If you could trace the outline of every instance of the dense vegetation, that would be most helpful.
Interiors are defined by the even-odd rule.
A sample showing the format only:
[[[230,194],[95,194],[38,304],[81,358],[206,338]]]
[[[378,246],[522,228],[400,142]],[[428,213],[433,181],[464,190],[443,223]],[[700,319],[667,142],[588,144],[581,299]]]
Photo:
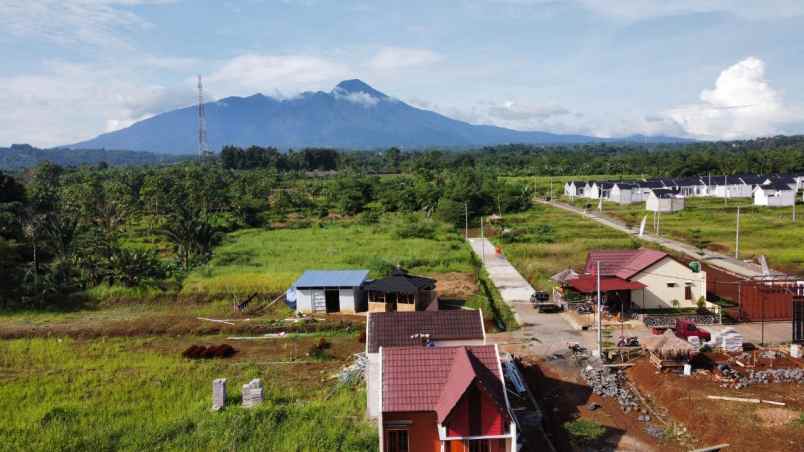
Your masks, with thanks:
[[[443,222],[463,226],[467,214],[472,218],[498,211],[519,211],[529,207],[531,192],[524,183],[498,181],[496,177],[468,168],[425,175],[405,174],[383,177],[346,172],[328,177],[309,177],[300,172],[278,172],[275,168],[227,169],[214,160],[157,167],[95,167],[65,168],[46,162],[17,177],[0,174],[0,252],[0,269],[7,270],[0,286],[2,305],[44,305],[65,299],[61,295],[86,291],[101,287],[164,287],[184,280],[196,268],[209,261],[223,239],[241,229],[297,229],[318,228],[345,221],[369,226],[380,223],[393,228],[394,239],[433,239],[443,235]],[[324,152],[309,161],[316,165],[329,154]]]

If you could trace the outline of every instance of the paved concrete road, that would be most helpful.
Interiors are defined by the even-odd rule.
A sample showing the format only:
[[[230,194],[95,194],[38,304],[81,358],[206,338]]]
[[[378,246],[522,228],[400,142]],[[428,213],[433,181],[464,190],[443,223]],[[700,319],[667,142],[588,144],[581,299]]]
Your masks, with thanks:
[[[693,246],[679,241],[646,233],[641,239],[659,244],[667,248],[686,255],[694,259],[701,260],[707,264],[731,273],[748,278],[762,276],[761,269],[756,265],[747,263],[726,255],[708,250],[703,258]],[[601,212],[595,211],[588,211],[560,202],[537,199],[537,202],[565,210],[590,219],[608,227],[634,236],[638,235],[638,229],[633,229]],[[771,271],[781,276],[781,272]]]
[[[486,239],[473,238],[468,240],[474,252],[479,256],[483,256],[484,265],[493,283],[500,293],[503,300],[513,311],[517,321],[522,326],[518,331],[489,335],[490,340],[501,345],[505,350],[537,356],[543,356],[567,350],[567,342],[578,342],[589,348],[594,342],[594,334],[590,332],[580,332],[565,319],[564,314],[554,313],[540,313],[529,303],[530,297],[534,290],[527,280],[522,276],[504,256],[497,254],[492,243]]]

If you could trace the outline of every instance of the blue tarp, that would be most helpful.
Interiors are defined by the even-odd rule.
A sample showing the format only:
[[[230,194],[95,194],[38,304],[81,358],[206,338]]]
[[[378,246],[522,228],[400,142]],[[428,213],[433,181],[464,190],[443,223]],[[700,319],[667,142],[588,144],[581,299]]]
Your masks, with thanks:
[[[368,270],[307,270],[291,287],[298,288],[325,287],[358,287],[366,280],[369,272]]]

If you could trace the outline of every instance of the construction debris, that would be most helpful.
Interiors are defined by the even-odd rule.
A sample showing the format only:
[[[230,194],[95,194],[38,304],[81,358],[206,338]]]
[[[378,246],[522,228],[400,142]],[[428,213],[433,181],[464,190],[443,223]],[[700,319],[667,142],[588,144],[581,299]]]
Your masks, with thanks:
[[[254,407],[261,404],[264,400],[264,390],[263,385],[260,379],[253,379],[247,384],[243,385],[241,390],[242,398],[242,406],[246,408]]]
[[[227,379],[223,378],[213,380],[212,411],[218,411],[224,408],[226,400],[226,396],[227,392],[226,387]]]
[[[212,318],[197,317],[198,320],[206,321],[210,322],[227,324],[228,325],[234,326],[236,324],[232,321],[230,320],[210,319]]]
[[[337,377],[340,383],[349,385],[353,385],[365,380],[365,376],[368,366],[368,359],[366,353],[358,353],[354,355],[355,359],[352,364],[342,369],[337,375]]]
[[[743,336],[733,328],[728,328],[719,334],[717,346],[721,347],[724,351],[732,353],[743,352]]]
[[[804,384],[804,369],[798,368],[784,368],[760,370],[761,371],[750,370],[745,376],[736,371],[726,364],[722,364],[718,366],[718,371],[721,377],[721,381],[724,381],[721,387],[731,387],[736,389],[740,389],[759,384],[782,383],[791,383]]]
[[[583,378],[590,386],[595,394],[605,397],[615,398],[618,402],[625,413],[628,413],[639,408],[639,404],[636,397],[625,384],[626,378],[622,370],[615,370],[606,367],[598,368],[588,366],[581,371]]]

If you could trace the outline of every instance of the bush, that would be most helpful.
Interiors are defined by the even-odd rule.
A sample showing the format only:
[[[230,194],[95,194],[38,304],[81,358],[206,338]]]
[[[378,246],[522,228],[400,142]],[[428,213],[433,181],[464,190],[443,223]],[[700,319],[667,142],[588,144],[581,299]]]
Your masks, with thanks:
[[[574,421],[564,423],[563,428],[570,434],[573,444],[578,445],[589,444],[601,438],[606,433],[606,428],[593,421],[582,419],[578,419]]]
[[[379,257],[375,256],[369,260],[367,267],[373,275],[374,274],[379,275],[383,277],[389,275],[396,267],[395,265]]]
[[[429,219],[422,219],[414,216],[407,218],[398,224],[396,226],[393,233],[394,237],[401,239],[413,238],[434,239],[437,228],[435,222]]]

